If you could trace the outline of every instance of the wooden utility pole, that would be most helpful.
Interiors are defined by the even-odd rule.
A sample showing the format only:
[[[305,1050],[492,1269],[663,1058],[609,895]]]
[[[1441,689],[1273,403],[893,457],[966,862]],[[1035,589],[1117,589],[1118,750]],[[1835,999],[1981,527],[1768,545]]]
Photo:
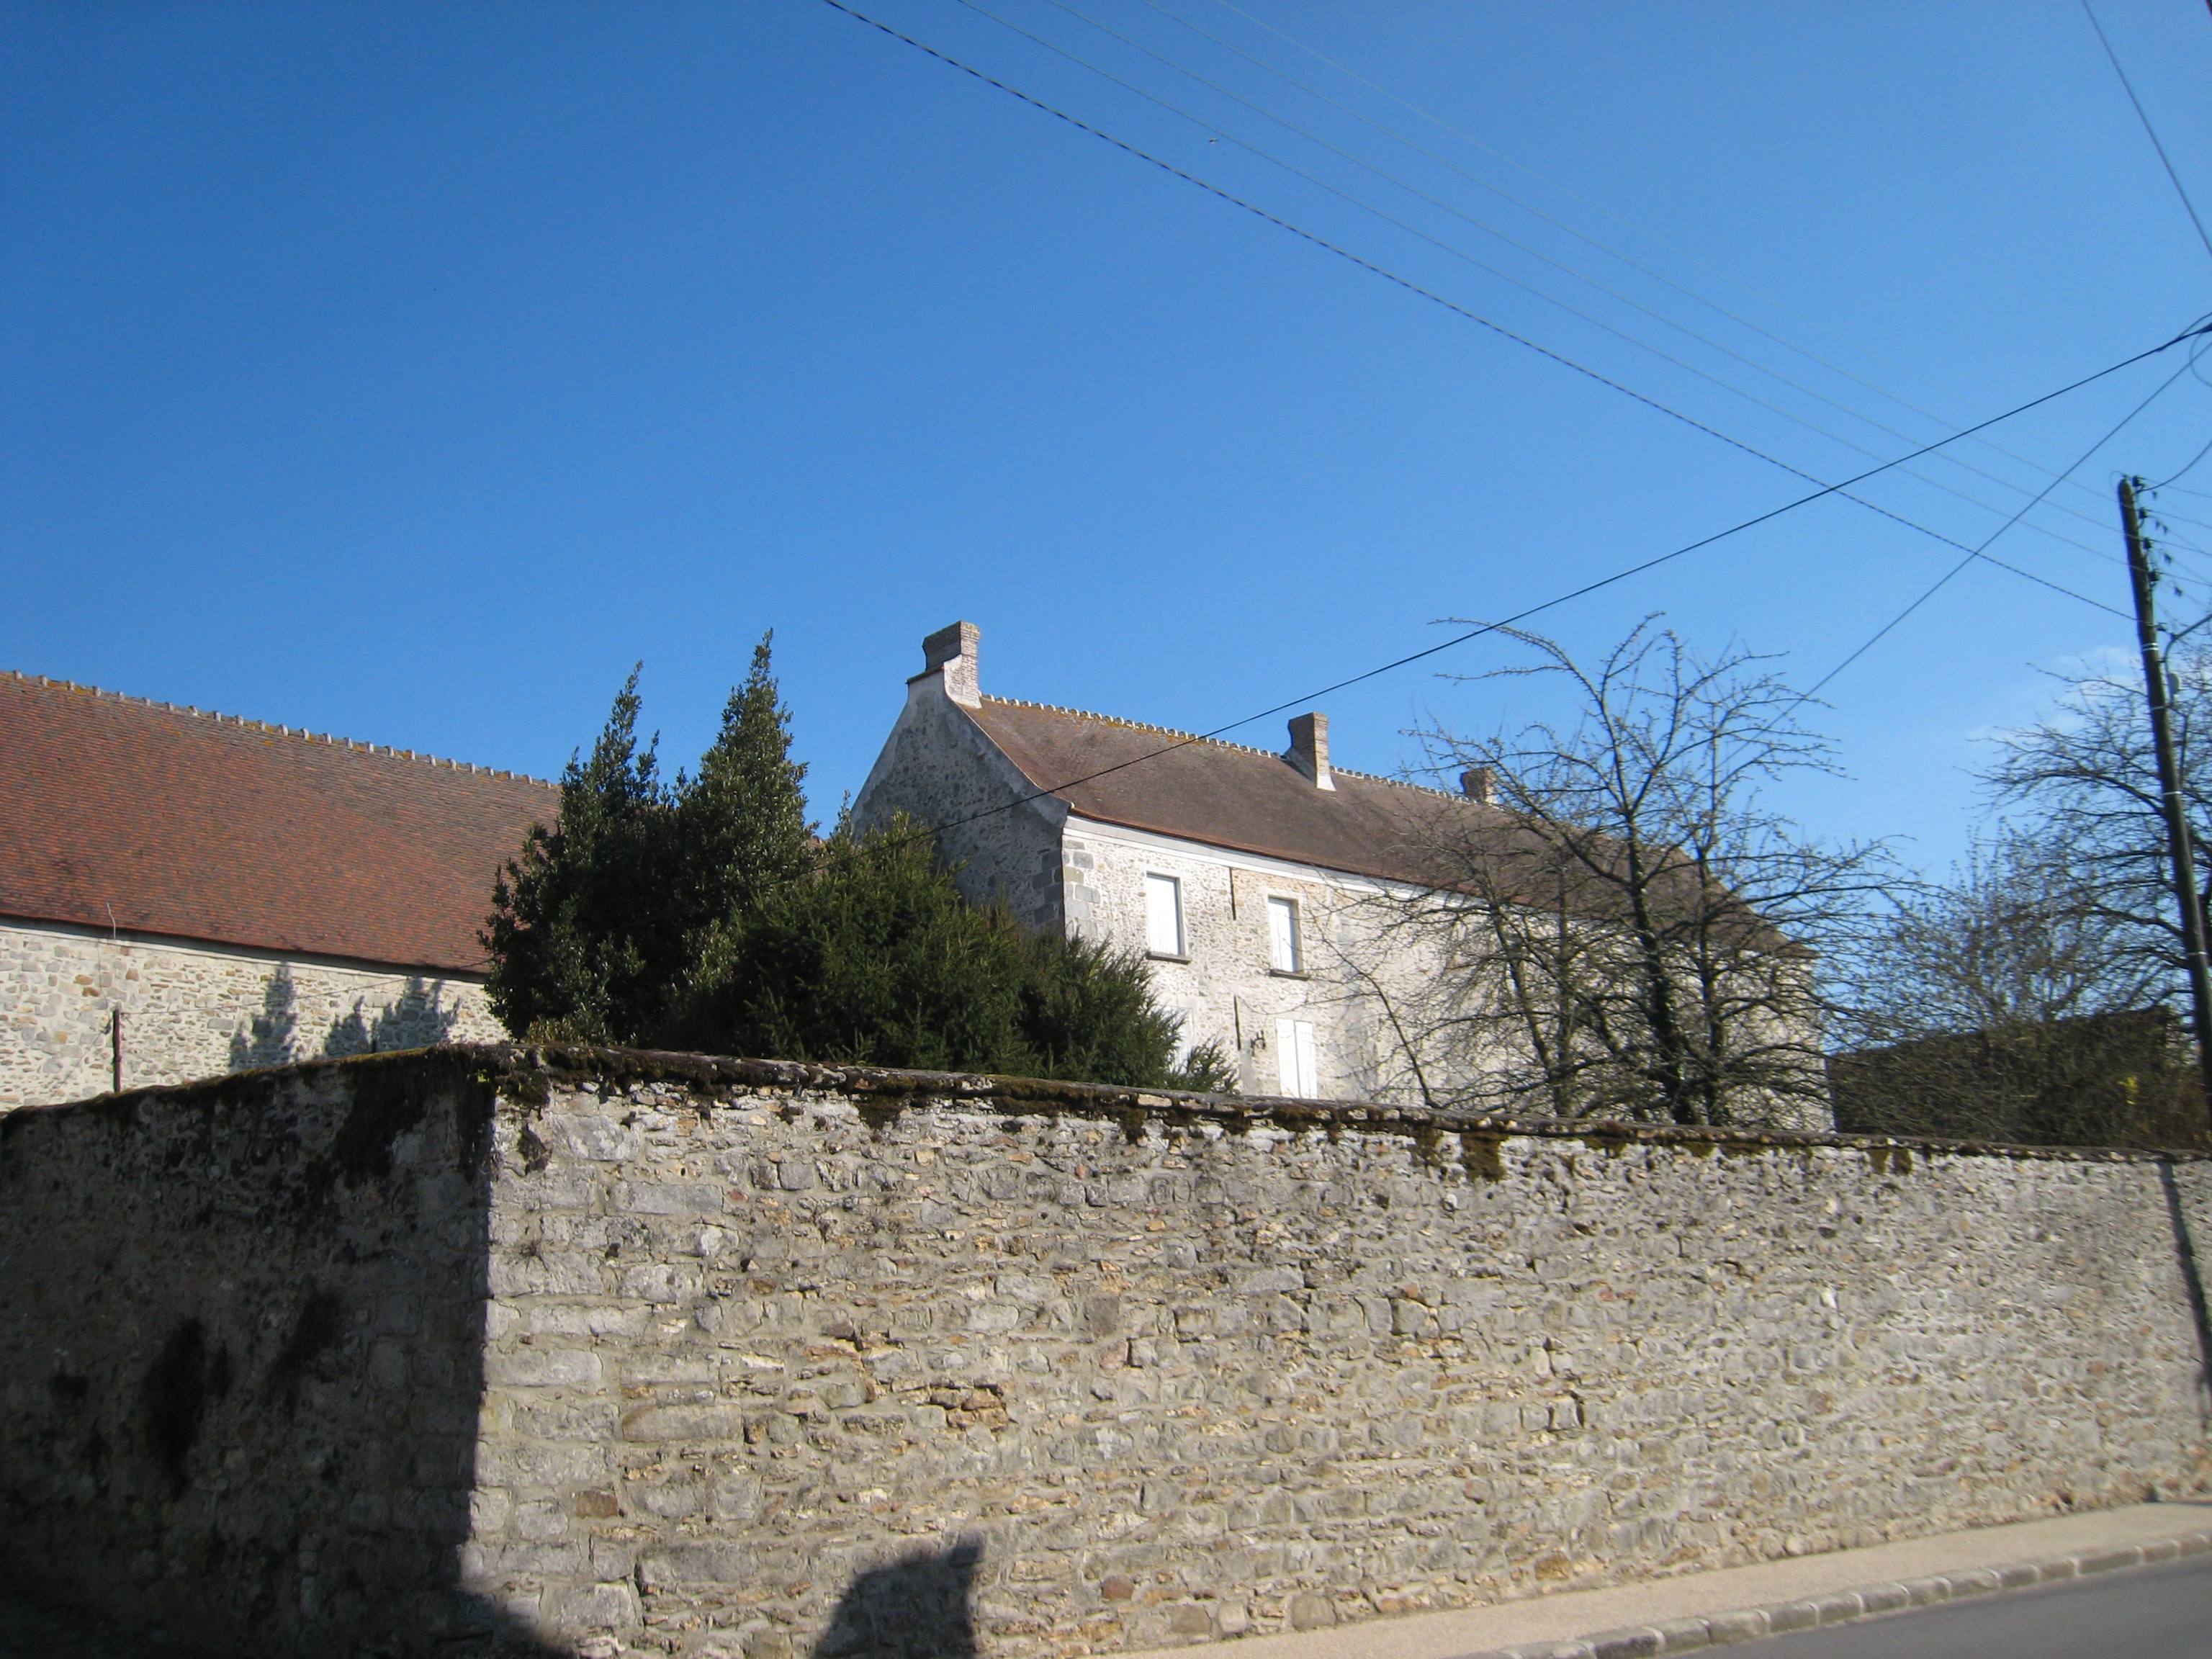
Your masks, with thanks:
[[[2200,1063],[2205,1081],[2208,1104],[2212,1104],[2212,964],[2208,964],[2204,904],[2197,890],[2191,836],[2179,761],[2172,733],[2168,678],[2156,632],[2153,576],[2143,538],[2134,479],[2123,478],[2118,489],[2134,595],[2139,647],[2144,672],[2175,895],[2179,906]]]

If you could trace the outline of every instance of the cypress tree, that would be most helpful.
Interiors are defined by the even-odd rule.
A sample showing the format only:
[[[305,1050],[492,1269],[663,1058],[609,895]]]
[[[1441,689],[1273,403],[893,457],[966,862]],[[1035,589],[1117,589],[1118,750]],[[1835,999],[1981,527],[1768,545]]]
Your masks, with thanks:
[[[860,837],[842,824],[811,876],[779,891],[758,911],[720,930],[699,968],[685,1015],[670,1034],[685,1045],[718,1052],[935,1070],[1018,1069],[1022,962],[1010,917],[969,904],[934,858],[927,840],[903,823]]]
[[[587,761],[573,753],[562,778],[560,817],[553,829],[533,825],[520,858],[508,861],[495,884],[494,911],[483,939],[494,962],[487,988],[494,1010],[509,1030],[520,1036],[600,1042],[635,1042],[662,1001],[667,922],[665,900],[669,799],[657,775],[657,738],[640,750],[636,737],[640,665],[627,678]]]
[[[686,957],[696,957],[710,932],[734,918],[750,915],[808,872],[816,858],[816,837],[805,817],[803,784],[806,768],[791,759],[790,716],[772,674],[771,631],[755,647],[748,678],[727,699],[718,738],[702,757],[696,779],[678,779],[673,824],[679,860],[678,904],[684,927]]]

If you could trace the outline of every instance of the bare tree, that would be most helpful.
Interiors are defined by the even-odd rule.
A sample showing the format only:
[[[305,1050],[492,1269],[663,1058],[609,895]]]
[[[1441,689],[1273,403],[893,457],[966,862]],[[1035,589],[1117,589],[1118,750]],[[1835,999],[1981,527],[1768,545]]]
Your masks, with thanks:
[[[1437,1060],[1427,1074],[1472,1077],[1471,1097],[1570,1116],[1604,1115],[1705,1125],[1826,1123],[1820,954],[1859,921],[1891,874],[1882,844],[1825,846],[1804,837],[1762,798],[1765,787],[1794,772],[1836,770],[1828,743],[1796,718],[1805,702],[1747,651],[1705,660],[1647,619],[1592,668],[1544,637],[1516,633],[1540,660],[1501,673],[1557,677],[1574,690],[1572,715],[1475,738],[1437,728],[1422,732],[1435,771],[1485,775],[1495,809],[1438,810],[1417,829],[1435,878],[1427,891],[1390,898],[1380,937],[1425,939],[1443,960],[1407,1020]]]
[[[1848,1025],[1838,1032],[1868,1042],[1903,1042],[1934,1035],[2079,1018],[2134,1009],[2156,1000],[2166,986],[2161,966],[2142,951],[2134,923],[2106,906],[2079,849],[2050,833],[2001,823],[1992,836],[1977,840],[1950,879],[1904,893],[1849,966]]]
[[[2051,717],[1996,738],[1997,759],[1984,776],[1997,804],[2033,813],[2039,841],[2068,848],[2069,872],[2119,952],[2158,1000],[2183,995],[2186,967],[2172,885],[2158,774],[2139,676],[2130,665],[2060,676],[2063,690]],[[2172,720],[2189,819],[2198,848],[2205,848],[2212,819],[2212,654],[2200,647],[2179,652],[2168,661]]]
[[[2185,1145],[2201,1141],[2202,1106],[2185,1035],[2172,1011],[2159,1004],[2172,977],[2134,920],[2106,904],[2090,862],[2063,836],[2003,825],[1978,843],[1951,879],[1907,894],[1834,976],[1839,991],[1834,1030],[1844,1050],[1832,1061],[1832,1083],[1839,1127],[2003,1141],[2099,1145]]]

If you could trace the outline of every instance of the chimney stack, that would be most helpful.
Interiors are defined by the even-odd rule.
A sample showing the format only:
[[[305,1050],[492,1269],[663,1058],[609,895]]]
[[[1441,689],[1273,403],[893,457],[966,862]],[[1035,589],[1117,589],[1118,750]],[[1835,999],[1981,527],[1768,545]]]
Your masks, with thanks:
[[[1486,767],[1462,771],[1460,780],[1462,794],[1468,799],[1484,805],[1493,805],[1495,778],[1492,769]]]
[[[920,680],[941,672],[945,695],[953,702],[971,708],[981,705],[977,649],[981,632],[975,624],[959,621],[926,637],[923,642],[926,662],[924,674],[914,678]]]
[[[1287,723],[1292,744],[1286,757],[1294,767],[1312,780],[1317,788],[1334,791],[1328,753],[1328,716],[1316,711],[1293,718]]]

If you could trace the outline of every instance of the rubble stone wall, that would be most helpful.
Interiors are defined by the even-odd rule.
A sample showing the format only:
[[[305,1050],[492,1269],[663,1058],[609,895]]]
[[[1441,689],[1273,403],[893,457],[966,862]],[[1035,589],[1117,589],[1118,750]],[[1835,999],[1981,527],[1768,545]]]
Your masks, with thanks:
[[[453,1595],[453,1556],[466,1537],[480,1400],[489,1092],[465,1054],[415,1054],[312,1066],[0,1116],[0,1576],[14,1588],[155,1626],[216,1652],[308,1653],[330,1642],[349,1652],[395,1634],[416,1645],[495,1626],[495,1613]]]
[[[2212,1166],[2199,1159],[1435,1118],[1396,1108],[1198,1097],[678,1057],[479,1049],[301,1069],[225,1112],[148,1097],[125,1124],[109,1104],[16,1115],[0,1170],[1,1272],[54,1291],[2,1304],[6,1549],[58,1504],[89,1516],[126,1498],[115,1470],[162,1420],[143,1387],[185,1316],[229,1345],[231,1392],[210,1411],[175,1494],[137,1475],[131,1547],[40,1566],[80,1596],[240,1555],[233,1528],[276,1547],[304,1504],[312,1559],[258,1569],[295,1629],[338,1632],[337,1515],[373,1558],[398,1515],[466,1422],[466,1523],[449,1522],[420,1629],[604,1656],[626,1650],[777,1659],[979,1648],[994,1658],[1164,1645],[1617,1581],[2205,1489],[2204,1304],[2195,1248],[2212,1222]],[[466,1181],[467,1090],[396,1139],[386,1177],[346,1096],[380,1067],[470,1063],[489,1079],[481,1185]],[[313,1475],[274,1425],[270,1369],[324,1274],[357,1322],[290,1432],[304,1446],[349,1444]],[[331,1207],[290,1222],[252,1193],[320,1182]],[[316,1176],[343,1140],[364,1173],[359,1189]],[[150,1235],[189,1265],[153,1274]],[[388,1450],[343,1439],[374,1417]],[[377,1324],[395,1302],[415,1328]]]

